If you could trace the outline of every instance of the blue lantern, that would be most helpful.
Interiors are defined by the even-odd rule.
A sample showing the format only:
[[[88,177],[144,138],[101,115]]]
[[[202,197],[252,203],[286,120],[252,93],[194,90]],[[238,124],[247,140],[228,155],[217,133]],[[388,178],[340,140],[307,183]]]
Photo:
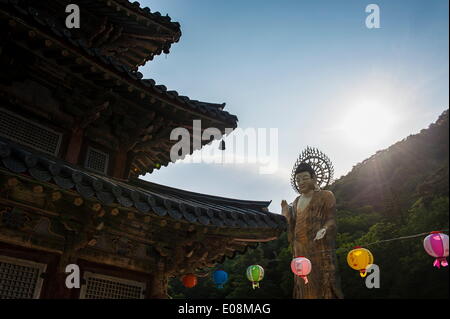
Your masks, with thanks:
[[[216,270],[213,274],[213,278],[214,282],[219,289],[223,288],[223,285],[227,282],[228,278],[228,273],[222,270]]]

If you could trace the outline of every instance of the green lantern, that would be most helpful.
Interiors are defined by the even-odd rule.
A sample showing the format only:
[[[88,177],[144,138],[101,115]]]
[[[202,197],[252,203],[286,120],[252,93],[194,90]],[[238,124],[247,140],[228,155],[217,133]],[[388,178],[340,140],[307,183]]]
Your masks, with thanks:
[[[264,275],[264,270],[261,266],[257,265],[252,265],[248,267],[246,272],[248,280],[252,282],[252,289],[259,288],[259,281],[261,281],[263,279]]]

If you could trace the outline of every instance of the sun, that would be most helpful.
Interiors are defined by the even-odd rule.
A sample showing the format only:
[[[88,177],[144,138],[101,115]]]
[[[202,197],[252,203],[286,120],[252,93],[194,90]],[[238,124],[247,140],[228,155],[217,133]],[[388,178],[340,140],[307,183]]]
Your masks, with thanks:
[[[392,108],[388,103],[377,100],[364,99],[357,102],[351,107],[344,111],[342,118],[340,122],[339,129],[347,140],[352,143],[359,145],[372,146],[377,145],[392,133],[395,127],[396,117]]]

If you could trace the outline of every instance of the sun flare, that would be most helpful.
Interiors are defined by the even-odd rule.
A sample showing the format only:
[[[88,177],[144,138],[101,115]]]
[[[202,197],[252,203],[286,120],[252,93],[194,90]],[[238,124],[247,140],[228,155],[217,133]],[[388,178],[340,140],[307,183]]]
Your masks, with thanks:
[[[361,145],[374,145],[379,143],[393,131],[395,122],[395,115],[390,105],[384,102],[375,100],[362,100],[357,103],[346,112],[344,114],[340,124],[340,128],[345,138],[354,143]]]

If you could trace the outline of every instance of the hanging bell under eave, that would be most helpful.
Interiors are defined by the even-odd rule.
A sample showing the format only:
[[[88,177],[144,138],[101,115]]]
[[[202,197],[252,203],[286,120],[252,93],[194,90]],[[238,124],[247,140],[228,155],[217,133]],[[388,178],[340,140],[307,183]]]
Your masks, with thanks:
[[[220,150],[224,151],[226,148],[224,139],[223,141],[222,139],[219,146],[219,150]]]

